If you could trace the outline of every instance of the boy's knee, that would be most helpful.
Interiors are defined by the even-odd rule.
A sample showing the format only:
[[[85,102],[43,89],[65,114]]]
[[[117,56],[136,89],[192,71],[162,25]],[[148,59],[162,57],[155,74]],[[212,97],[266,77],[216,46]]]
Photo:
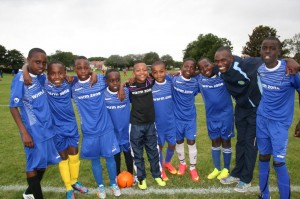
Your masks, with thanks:
[[[284,163],[286,162],[281,162],[273,161],[273,166],[276,167],[280,167],[286,164]]]
[[[190,145],[194,145],[195,144],[195,140],[187,140],[187,144]]]
[[[260,153],[259,158],[259,160],[265,162],[270,161],[271,155],[270,154],[262,155]]]

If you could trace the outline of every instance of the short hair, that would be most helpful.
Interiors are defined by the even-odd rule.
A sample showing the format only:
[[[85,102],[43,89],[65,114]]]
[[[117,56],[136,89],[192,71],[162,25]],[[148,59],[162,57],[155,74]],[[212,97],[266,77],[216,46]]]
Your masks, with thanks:
[[[75,59],[75,61],[81,59],[88,60],[87,57],[83,56],[77,56]]]
[[[29,51],[28,56],[28,58],[31,58],[32,57],[34,53],[42,53],[46,55],[46,53],[43,49],[39,48],[33,48]]]
[[[207,57],[202,57],[196,62],[198,63],[203,60],[207,60],[209,63],[213,64],[213,62]]]
[[[58,64],[62,65],[62,66],[66,71],[66,68],[64,64],[60,61],[56,60],[55,60],[51,61],[51,62],[47,64],[47,68],[48,70],[51,69],[54,64]]]
[[[158,65],[164,65],[162,66],[166,67],[165,63],[163,61],[159,60],[157,61],[155,61],[152,65],[152,67]]]
[[[193,58],[186,58],[183,60],[183,64],[184,63],[188,61],[194,61],[192,62],[196,63],[196,60]]]
[[[218,48],[216,52],[226,51],[227,52],[231,55],[232,55],[231,48],[228,46],[222,46]]]
[[[134,65],[141,63],[144,63],[145,65],[145,62],[141,60],[136,60],[135,62],[134,60]]]
[[[109,73],[114,72],[118,72],[119,74],[119,70],[114,68],[113,68],[106,70],[105,76],[107,76]]]
[[[270,36],[266,37],[263,41],[267,40],[276,41],[278,44],[279,49],[281,50],[282,45],[280,40],[276,37],[274,36]]]

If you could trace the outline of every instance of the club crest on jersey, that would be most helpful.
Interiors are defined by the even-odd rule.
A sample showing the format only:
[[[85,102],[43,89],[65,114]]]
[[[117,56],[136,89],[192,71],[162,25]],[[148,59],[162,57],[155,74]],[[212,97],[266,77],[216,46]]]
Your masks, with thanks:
[[[238,80],[238,84],[241,85],[245,85],[245,81],[240,80],[239,82]]]

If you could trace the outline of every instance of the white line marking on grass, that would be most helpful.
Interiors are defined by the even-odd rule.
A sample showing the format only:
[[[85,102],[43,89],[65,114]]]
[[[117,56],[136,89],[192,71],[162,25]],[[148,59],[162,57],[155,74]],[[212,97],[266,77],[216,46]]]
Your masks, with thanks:
[[[131,188],[121,189],[122,194],[127,195],[134,195],[139,194],[137,195],[156,194],[190,194],[201,195],[217,193],[238,193],[234,191],[234,187],[209,187],[207,188],[199,188],[195,189],[187,188],[162,188],[158,189],[154,188],[149,188],[146,190],[140,190],[137,188]],[[0,191],[24,191],[27,187],[28,186],[20,185],[8,185],[6,186],[0,186]],[[46,192],[57,192],[64,193],[66,192],[65,188],[60,187],[42,186],[43,191]],[[259,188],[258,186],[254,186],[254,187],[249,188],[248,192],[259,192]],[[300,192],[300,186],[291,186],[291,191],[294,192]],[[89,189],[89,193],[94,194],[96,193],[97,189],[93,188]],[[270,187],[270,191],[273,192],[278,192],[278,191],[277,187]],[[106,194],[112,194],[110,190],[107,190]]]

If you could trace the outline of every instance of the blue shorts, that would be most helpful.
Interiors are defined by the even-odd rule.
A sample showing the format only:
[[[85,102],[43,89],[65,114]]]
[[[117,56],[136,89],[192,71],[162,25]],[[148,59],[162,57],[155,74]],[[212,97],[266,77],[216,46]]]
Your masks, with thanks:
[[[35,170],[36,169],[45,169],[50,165],[60,163],[61,159],[60,155],[59,155],[54,143],[53,138],[51,138],[47,140],[40,143],[34,143],[34,148],[24,147],[26,158],[26,172],[31,172]]]
[[[256,131],[257,142],[258,146],[259,154],[264,155],[270,154],[273,155],[273,160],[279,162],[285,162],[286,153],[288,144],[288,130],[290,126],[288,123],[279,121],[271,120],[259,115],[257,115],[257,117],[256,124],[257,122]]]
[[[122,151],[127,152],[131,150],[131,148],[130,143],[128,142],[129,143],[119,145],[120,151],[121,153]]]
[[[68,137],[57,134],[56,135],[54,138],[54,141],[57,149],[59,153],[60,152],[64,151],[69,147],[73,147],[78,148],[79,138],[79,134],[75,135],[77,136],[72,137]]]
[[[220,121],[207,121],[207,124],[208,134],[211,140],[216,140],[216,139],[221,137],[224,140],[230,140],[233,136],[234,138],[234,121],[218,120]]]
[[[184,140],[185,137],[188,140],[195,140],[196,138],[197,128],[196,119],[191,120],[193,121],[186,122],[182,122],[177,120],[175,121],[176,127],[176,141]]]
[[[175,129],[171,132],[172,131],[168,132],[161,132],[157,130],[158,138],[158,144],[162,146],[164,146],[165,142],[169,143],[167,144],[175,145],[176,143],[176,129]]]
[[[113,131],[112,131],[99,136],[90,136],[92,137],[87,136],[83,136],[81,150],[80,157],[86,159],[96,159],[102,157],[112,157],[116,154],[120,152],[119,146],[117,140]]]

